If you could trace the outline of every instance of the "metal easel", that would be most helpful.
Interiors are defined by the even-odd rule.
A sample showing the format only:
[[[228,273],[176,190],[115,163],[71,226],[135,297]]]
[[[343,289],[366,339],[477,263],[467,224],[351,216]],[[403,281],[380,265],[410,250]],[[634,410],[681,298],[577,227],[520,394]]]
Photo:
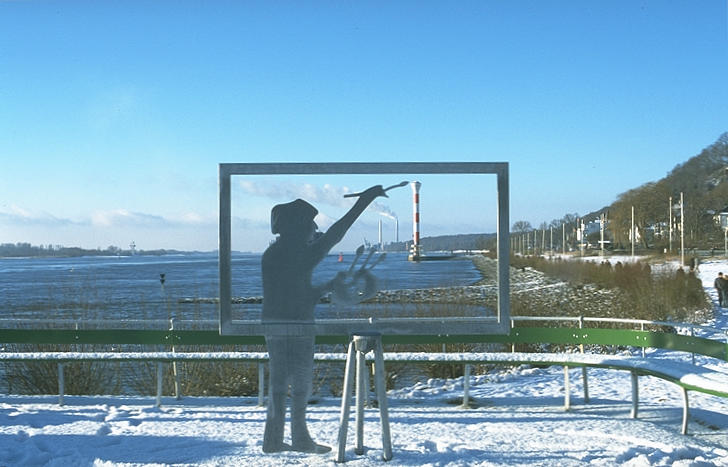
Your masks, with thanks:
[[[356,360],[356,443],[355,452],[359,455],[364,453],[363,439],[364,409],[366,394],[369,388],[368,374],[366,364],[366,354],[372,351],[374,352],[374,378],[376,393],[380,414],[383,451],[383,459],[387,461],[392,459],[392,450],[385,382],[385,375],[381,334],[377,332],[359,332],[351,335],[347,357],[342,395],[340,423],[336,462],[345,462],[345,452],[351,400],[351,393],[354,380],[354,364]]]

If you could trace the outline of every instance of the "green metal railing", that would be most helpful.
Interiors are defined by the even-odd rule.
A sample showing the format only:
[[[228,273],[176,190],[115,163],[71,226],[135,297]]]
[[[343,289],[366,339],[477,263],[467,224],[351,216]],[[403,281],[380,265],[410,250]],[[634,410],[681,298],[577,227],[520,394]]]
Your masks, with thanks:
[[[728,331],[681,323],[565,317],[513,317],[514,326],[507,335],[383,335],[384,345],[398,344],[469,343],[535,344],[625,346],[647,348],[655,348],[688,352],[728,361]],[[123,345],[127,344],[175,346],[178,351],[183,351],[185,346],[264,345],[264,336],[221,336],[217,330],[156,329],[25,329],[5,327],[0,328],[0,344],[94,344]],[[615,323],[634,326],[639,325],[641,329],[606,328],[600,327],[577,327],[595,321]],[[347,344],[349,336],[327,335],[317,337],[316,344]],[[576,322],[575,326],[515,326],[515,323]],[[719,336],[720,340],[692,335],[695,329],[712,331],[714,336]],[[678,328],[690,330],[688,335],[673,332]],[[656,330],[646,330],[644,326],[654,326]]]

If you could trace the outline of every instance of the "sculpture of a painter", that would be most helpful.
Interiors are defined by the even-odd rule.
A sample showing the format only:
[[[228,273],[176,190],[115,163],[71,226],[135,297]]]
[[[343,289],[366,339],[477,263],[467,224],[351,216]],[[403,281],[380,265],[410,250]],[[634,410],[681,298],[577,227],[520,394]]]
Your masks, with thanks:
[[[357,194],[358,198],[350,210],[324,233],[317,232],[317,226],[314,219],[318,212],[310,203],[300,199],[273,207],[271,214],[271,231],[279,237],[265,251],[262,258],[263,298],[262,323],[271,325],[265,333],[266,344],[269,355],[269,397],[263,444],[263,452],[276,452],[288,450],[317,453],[330,452],[330,447],[318,444],[310,436],[306,422],[306,410],[312,387],[314,343],[315,339],[313,326],[284,326],[288,324],[314,324],[314,307],[323,295],[331,291],[334,286],[334,280],[318,285],[312,285],[312,274],[315,267],[344,236],[353,223],[375,198],[387,195],[380,184]],[[289,385],[291,392],[291,444],[284,443],[284,426]],[[276,329],[275,324],[284,324]]]

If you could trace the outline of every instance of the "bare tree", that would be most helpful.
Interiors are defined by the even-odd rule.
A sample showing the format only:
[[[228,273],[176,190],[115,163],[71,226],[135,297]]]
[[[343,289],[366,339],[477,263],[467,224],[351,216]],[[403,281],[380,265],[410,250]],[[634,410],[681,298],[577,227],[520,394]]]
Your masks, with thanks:
[[[533,228],[530,223],[531,222],[520,220],[514,223],[512,227],[512,232],[515,233],[524,233],[529,232],[533,230]]]

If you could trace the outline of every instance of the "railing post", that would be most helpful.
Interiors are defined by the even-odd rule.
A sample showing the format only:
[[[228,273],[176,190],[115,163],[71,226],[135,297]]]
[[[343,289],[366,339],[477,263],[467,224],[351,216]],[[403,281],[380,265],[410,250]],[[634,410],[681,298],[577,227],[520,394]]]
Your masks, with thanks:
[[[581,369],[583,386],[584,398],[584,402],[588,404],[590,400],[589,395],[588,382],[587,369],[584,365]],[[584,317],[580,315],[579,320],[579,328],[583,330],[584,324]],[[580,353],[584,355],[584,346],[582,342],[579,346],[580,348]]]
[[[515,353],[515,342],[512,342],[511,347],[511,352],[514,353]],[[514,321],[515,320],[511,319],[511,329],[515,328],[514,327]]]
[[[265,388],[265,368],[264,363],[260,362],[258,364],[258,406],[264,406],[265,404],[264,400]]]
[[[157,361],[156,381],[157,385],[156,404],[157,408],[161,406],[162,390],[163,382],[163,364],[160,360],[158,363]]]
[[[631,376],[632,402],[631,418],[637,418],[638,414],[639,401],[639,397],[638,374],[633,370],[630,372]]]
[[[693,352],[691,352],[691,362],[694,366],[695,362],[695,353]],[[690,330],[690,336],[693,337],[694,337],[694,329],[691,325]]]
[[[683,402],[683,414],[682,427],[681,431],[684,436],[688,433],[689,407],[688,396],[688,390],[684,387],[682,388]]]
[[[58,372],[58,383],[59,397],[58,404],[63,407],[64,403],[64,367],[62,362],[57,364]]]
[[[470,378],[471,372],[471,364],[464,364],[463,388],[463,397],[462,408],[469,408],[470,405],[469,400]]]
[[[181,388],[179,376],[177,369],[177,362],[173,360],[172,364],[175,386],[175,399],[180,400],[182,396],[181,393]],[[174,331],[174,318],[170,318],[170,331]],[[175,347],[176,346],[172,345],[171,350],[172,353],[175,353]],[[174,339],[174,337],[171,338]]]
[[[570,408],[570,384],[569,371],[569,367],[565,365],[564,368],[564,410],[569,412]]]

